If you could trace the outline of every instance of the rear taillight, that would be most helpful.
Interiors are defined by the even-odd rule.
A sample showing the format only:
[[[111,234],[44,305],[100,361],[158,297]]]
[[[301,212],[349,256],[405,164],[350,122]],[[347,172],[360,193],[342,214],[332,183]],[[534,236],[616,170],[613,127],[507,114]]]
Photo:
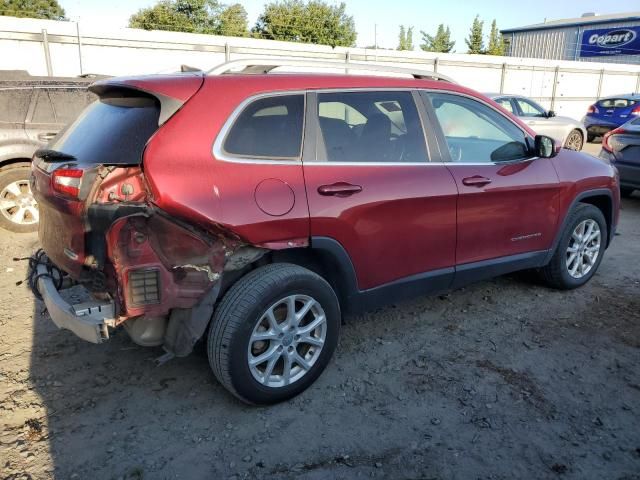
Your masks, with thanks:
[[[631,115],[640,116],[640,105],[638,106],[637,106],[631,111]]]
[[[79,198],[81,182],[83,174],[83,170],[70,168],[59,168],[52,173],[51,181],[54,192],[73,198]]]
[[[598,114],[599,112],[599,111],[596,105],[594,104],[588,107],[587,114]]]
[[[608,152],[613,153],[615,145],[614,146],[611,138],[613,135],[622,134],[626,132],[621,127],[610,131],[604,134],[602,141],[602,148]]]

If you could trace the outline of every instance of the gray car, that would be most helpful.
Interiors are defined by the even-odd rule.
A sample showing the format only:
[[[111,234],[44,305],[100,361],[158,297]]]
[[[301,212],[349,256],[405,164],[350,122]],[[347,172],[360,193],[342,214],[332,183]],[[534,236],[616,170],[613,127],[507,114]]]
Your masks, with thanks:
[[[73,78],[30,77],[26,75],[13,75],[0,73],[0,227],[16,232],[28,232],[36,230],[39,218],[37,205],[31,193],[29,182],[31,157],[37,149],[45,146],[64,126],[73,121],[84,108],[96,98],[86,88],[95,79]]]
[[[555,112],[551,110],[548,111],[532,100],[524,96],[490,93],[485,95],[495,101],[504,108],[520,118],[535,131],[539,134],[549,136],[555,139],[567,149],[579,151],[581,150],[587,137],[587,132],[582,122],[568,117],[556,116]]]

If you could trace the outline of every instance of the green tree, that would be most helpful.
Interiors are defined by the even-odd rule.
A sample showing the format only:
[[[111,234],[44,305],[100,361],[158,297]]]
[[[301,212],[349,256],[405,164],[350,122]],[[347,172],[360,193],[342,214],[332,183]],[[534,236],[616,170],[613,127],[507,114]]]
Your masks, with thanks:
[[[413,27],[404,28],[406,27],[401,24],[399,35],[399,43],[397,49],[401,51],[406,50],[414,50],[413,39]]]
[[[484,22],[480,20],[477,14],[472,24],[469,36],[465,41],[467,45],[469,54],[481,54],[485,53],[484,48],[483,32],[483,28]]]
[[[65,20],[65,11],[59,4],[57,0],[3,0],[0,4],[0,15],[7,16],[57,20]]]
[[[153,6],[142,9],[130,17],[129,27],[150,30],[164,30],[234,36],[244,36],[248,35],[247,24],[247,14],[243,7],[238,4],[227,6],[221,4],[216,0],[161,0]]]
[[[243,6],[237,3],[228,6],[221,11],[219,18],[219,35],[242,37],[248,35],[247,13]]]
[[[353,17],[346,14],[346,4],[333,5],[321,0],[310,0],[306,3],[302,0],[278,0],[266,5],[263,12],[259,17],[252,31],[255,37],[308,43],[323,44],[333,46],[354,46],[356,38],[356,32]]]
[[[440,24],[434,37],[421,30],[422,40],[420,47],[423,51],[447,53],[451,52],[455,45],[455,41],[451,41],[451,33],[449,27],[446,27],[442,24]]]
[[[491,25],[491,29],[489,37],[488,47],[486,53],[490,55],[496,55],[501,56],[505,54],[506,47],[504,39],[497,26],[496,20],[494,19]]]

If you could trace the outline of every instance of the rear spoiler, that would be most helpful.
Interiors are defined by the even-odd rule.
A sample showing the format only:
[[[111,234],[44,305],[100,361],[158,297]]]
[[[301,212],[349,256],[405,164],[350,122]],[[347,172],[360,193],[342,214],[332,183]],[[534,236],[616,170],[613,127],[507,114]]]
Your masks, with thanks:
[[[88,89],[100,97],[112,94],[118,95],[127,92],[136,91],[155,97],[160,104],[160,113],[158,121],[160,127],[171,117],[198,91],[204,82],[204,74],[200,72],[189,72],[179,74],[130,77],[119,77],[101,80],[94,83]]]

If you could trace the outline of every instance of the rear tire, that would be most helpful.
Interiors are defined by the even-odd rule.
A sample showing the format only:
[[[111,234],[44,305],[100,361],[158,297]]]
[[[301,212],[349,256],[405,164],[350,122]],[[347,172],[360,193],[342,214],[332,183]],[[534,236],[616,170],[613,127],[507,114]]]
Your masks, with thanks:
[[[576,151],[581,151],[583,147],[584,140],[581,131],[577,129],[573,129],[567,136],[565,142],[565,148]]]
[[[236,282],[225,295],[217,307],[209,329],[207,348],[210,365],[217,379],[232,393],[244,402],[259,405],[274,404],[294,397],[310,386],[320,375],[330,360],[338,341],[341,314],[337,297],[330,285],[320,276],[300,266],[285,263],[267,265],[252,271]]]
[[[573,289],[581,286],[588,282],[598,269],[604,253],[608,234],[606,221],[601,211],[593,205],[580,203],[571,213],[551,261],[539,271],[543,280],[548,286],[558,289]]]
[[[631,197],[635,189],[628,187],[620,187],[620,191],[621,197],[626,198],[627,198]]]
[[[596,136],[592,134],[587,134],[587,142],[591,143],[595,141]]]
[[[31,191],[29,179],[31,174],[31,169],[29,165],[21,164],[11,165],[0,170],[0,227],[13,232],[22,233],[27,233],[37,231],[39,215],[37,204],[34,199]]]

